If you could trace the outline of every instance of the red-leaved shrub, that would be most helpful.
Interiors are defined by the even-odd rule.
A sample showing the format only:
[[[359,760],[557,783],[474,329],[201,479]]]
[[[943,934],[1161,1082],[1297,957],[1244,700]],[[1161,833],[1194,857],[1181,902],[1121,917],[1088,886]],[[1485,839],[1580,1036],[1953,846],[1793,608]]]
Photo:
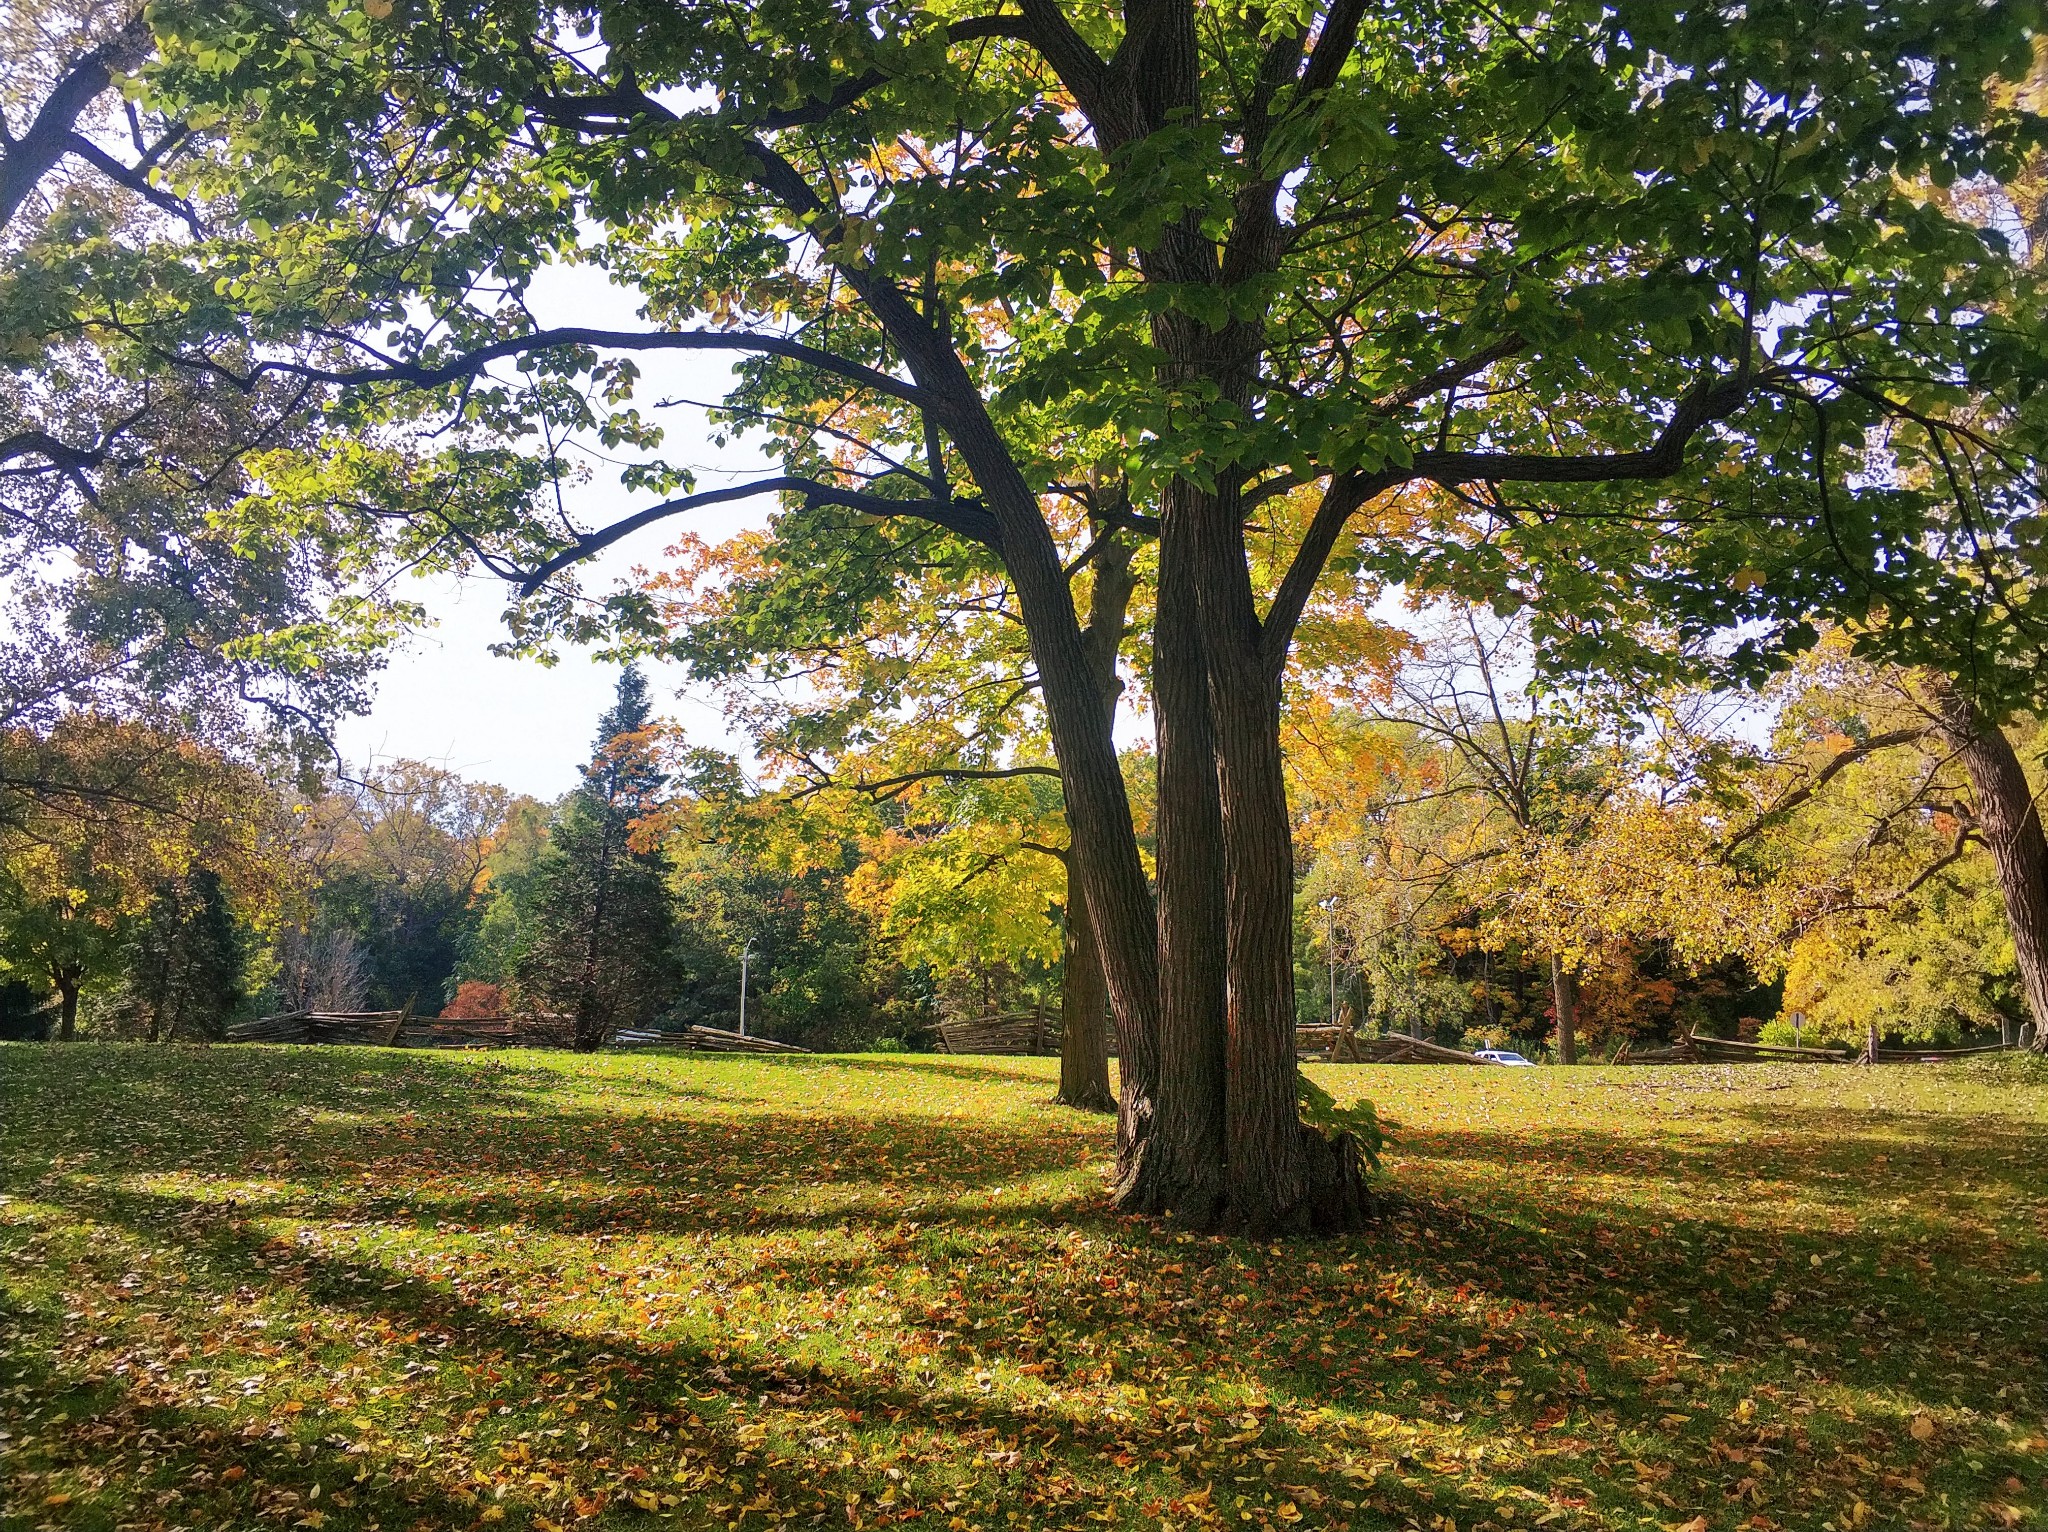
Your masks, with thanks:
[[[442,1010],[443,1019],[458,1020],[503,1016],[509,1012],[509,1001],[502,987],[493,983],[482,981],[464,981],[458,987],[454,996]]]

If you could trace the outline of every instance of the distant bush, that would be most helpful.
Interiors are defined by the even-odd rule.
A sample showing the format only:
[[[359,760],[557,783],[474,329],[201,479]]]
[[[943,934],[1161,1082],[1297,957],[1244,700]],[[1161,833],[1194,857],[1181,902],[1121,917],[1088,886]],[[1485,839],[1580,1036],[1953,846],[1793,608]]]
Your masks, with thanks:
[[[459,1020],[501,1016],[510,1013],[511,1006],[503,986],[494,983],[471,980],[459,984],[454,995],[441,1012],[444,1019]]]

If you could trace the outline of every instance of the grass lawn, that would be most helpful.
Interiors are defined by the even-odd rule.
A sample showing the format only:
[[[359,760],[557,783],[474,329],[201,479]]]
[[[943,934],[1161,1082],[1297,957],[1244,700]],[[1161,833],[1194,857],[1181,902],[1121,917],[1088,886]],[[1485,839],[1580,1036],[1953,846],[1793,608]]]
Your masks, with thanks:
[[[1315,1071],[1340,1099],[1370,1093],[1397,1125],[1388,1219],[1360,1237],[1283,1246],[1198,1238],[1103,1213],[1110,1124],[1049,1106],[1052,1061],[834,1057],[717,1060],[78,1046],[0,1046],[0,1527],[498,1528],[1174,1526],[1495,1529],[2010,1527],[2038,1522],[2048,1468],[2046,1072],[2028,1061],[1875,1070],[1786,1066],[1579,1071],[1337,1066]]]

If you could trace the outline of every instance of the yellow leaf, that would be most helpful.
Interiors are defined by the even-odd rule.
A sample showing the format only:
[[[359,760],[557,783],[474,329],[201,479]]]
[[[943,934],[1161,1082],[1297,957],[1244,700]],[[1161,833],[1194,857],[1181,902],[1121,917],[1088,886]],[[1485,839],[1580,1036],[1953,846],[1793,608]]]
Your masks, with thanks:
[[[1909,1428],[1912,1439],[1923,1443],[1932,1440],[1936,1433],[1936,1427],[1931,1417],[1924,1412],[1914,1415]]]
[[[655,1493],[644,1490],[634,1491],[631,1497],[631,1503],[640,1510],[647,1512],[654,1512],[660,1509],[660,1499]]]
[[[494,1522],[503,1520],[505,1515],[503,1507],[495,1504],[486,1507],[481,1514],[480,1520],[484,1522]]]

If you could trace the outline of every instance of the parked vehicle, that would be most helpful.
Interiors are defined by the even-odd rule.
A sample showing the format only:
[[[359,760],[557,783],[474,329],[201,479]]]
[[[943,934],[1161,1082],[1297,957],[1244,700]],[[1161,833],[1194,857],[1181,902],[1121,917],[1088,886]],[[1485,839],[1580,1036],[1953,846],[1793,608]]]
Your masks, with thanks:
[[[1501,1049],[1482,1049],[1474,1052],[1473,1057],[1477,1060],[1487,1063],[1511,1066],[1528,1067],[1535,1067],[1532,1061],[1513,1051]]]

